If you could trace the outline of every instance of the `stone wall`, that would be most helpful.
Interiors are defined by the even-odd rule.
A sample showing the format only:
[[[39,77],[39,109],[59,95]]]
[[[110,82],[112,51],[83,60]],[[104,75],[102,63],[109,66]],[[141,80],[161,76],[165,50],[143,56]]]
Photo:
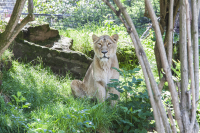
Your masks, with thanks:
[[[80,79],[83,78],[88,68],[92,61],[92,59],[88,57],[84,54],[79,52],[77,52],[70,50],[70,49],[73,44],[73,40],[69,38],[64,37],[60,37],[59,34],[57,35],[55,34],[52,38],[51,34],[48,36],[47,32],[50,33],[59,33],[55,29],[45,28],[49,30],[40,30],[44,28],[42,26],[47,27],[46,23],[43,25],[30,25],[21,31],[21,32],[15,40],[13,45],[12,48],[14,55],[15,58],[21,60],[28,62],[32,61],[37,60],[38,57],[41,58],[45,66],[49,66],[52,70],[54,73],[64,75],[65,77],[66,72],[70,72],[73,76]],[[47,39],[42,39],[41,37],[39,41],[37,35],[43,36]],[[33,36],[34,34],[29,31],[34,31],[34,33],[38,33],[39,34],[35,34],[35,37]],[[36,38],[35,40],[33,39]]]

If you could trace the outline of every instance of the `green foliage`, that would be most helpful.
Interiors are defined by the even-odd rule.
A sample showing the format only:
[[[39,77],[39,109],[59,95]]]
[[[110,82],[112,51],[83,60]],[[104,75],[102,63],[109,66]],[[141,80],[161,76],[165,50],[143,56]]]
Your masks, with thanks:
[[[108,132],[110,127],[112,127],[112,121],[117,120],[116,113],[116,108],[110,109],[110,106],[107,106],[107,103],[95,103],[88,99],[75,99],[71,94],[70,83],[70,79],[68,76],[64,77],[60,77],[56,76],[51,72],[49,68],[43,68],[42,61],[39,57],[38,62],[41,62],[33,65],[30,63],[28,64],[20,63],[16,61],[12,61],[12,67],[8,71],[4,70],[3,73],[3,78],[2,85],[0,89],[1,94],[0,97],[0,132],[10,132],[14,133],[25,132],[90,132],[101,131]],[[6,98],[7,98],[9,102],[6,102]]]
[[[94,22],[96,23],[103,22],[107,20],[112,21],[116,24],[121,24],[120,20],[118,18],[108,6],[101,0],[66,0],[68,1],[60,0],[34,0],[34,13],[45,14],[50,14],[52,15],[47,17],[45,16],[40,16],[36,18],[36,20],[41,21],[45,21],[56,27],[69,27],[74,28],[78,26],[79,25],[84,25],[90,22]],[[146,23],[150,22],[148,18],[144,16],[145,11],[145,7],[144,0],[139,1],[137,0],[125,0],[121,2],[125,5],[125,6],[127,10],[134,22],[136,26],[140,26]],[[159,2],[158,0],[154,0],[152,3],[157,14],[158,12],[159,14]],[[52,14],[66,14],[71,16],[57,17]],[[28,12],[28,3],[27,1],[24,7],[23,12]],[[115,4],[113,0],[109,2],[117,9]]]
[[[6,28],[7,22],[0,20],[0,33],[4,32],[5,28]]]
[[[11,60],[13,56],[13,53],[11,51],[7,50],[4,52],[5,53],[1,55],[0,62],[2,68],[0,69],[6,69],[10,68],[11,64]],[[12,44],[11,43],[11,45],[12,45]]]
[[[0,102],[1,106],[0,115],[0,132],[16,132],[25,131],[27,127],[27,122],[28,122],[23,112],[25,108],[29,108],[30,104],[31,103],[25,103],[26,99],[21,95],[21,92],[17,92],[17,96],[13,95],[12,94],[13,99],[11,100],[14,102],[8,102],[7,105],[4,101],[4,97],[0,96]]]
[[[174,64],[174,67],[171,67],[172,70],[174,74],[173,79],[173,80],[178,81],[182,80],[181,79],[181,66],[180,61],[178,61],[172,60]]]
[[[109,87],[113,87],[121,93],[121,99],[123,99],[119,102],[119,106],[118,113],[120,118],[116,120],[114,128],[118,131],[116,132],[132,132],[136,133],[147,132],[148,129],[153,126],[150,122],[153,118],[153,114],[152,114],[150,102],[148,96],[148,94],[146,90],[141,90],[141,87],[145,87],[141,85],[142,79],[136,79],[134,75],[134,74],[138,73],[139,69],[140,68],[135,68],[132,70],[127,70],[129,71],[124,70],[120,70],[115,68],[112,68],[118,71],[121,77],[123,77],[122,81],[117,81],[119,80],[113,79],[112,78],[111,83],[108,84]],[[116,97],[112,97],[111,100],[115,100],[118,98]]]
[[[122,100],[119,104],[119,108],[110,108],[107,102],[101,103],[95,103],[88,99],[73,99],[69,85],[71,81],[70,81],[68,76],[64,77],[59,77],[54,75],[49,68],[44,68],[42,64],[42,58],[37,59],[38,64],[33,65],[30,63],[26,64],[15,61],[12,61],[12,66],[8,71],[4,70],[3,73],[3,79],[0,91],[2,94],[0,97],[0,132],[66,132],[109,132],[115,130],[127,132],[129,131],[140,132],[148,130],[150,126],[149,122],[152,114],[146,109],[144,113],[144,109],[149,107],[142,104],[147,104],[146,101],[147,97],[145,90],[138,94],[138,90],[141,86],[141,79],[136,79],[132,78],[129,80],[131,73],[136,73],[139,69],[135,69],[131,71],[121,71],[121,73],[128,84],[123,83],[123,92],[121,96]],[[6,96],[10,99],[8,103],[5,102]],[[135,124],[141,121],[144,125]],[[112,98],[117,98],[114,94]],[[131,83],[133,84],[132,88],[130,87]],[[142,108],[138,105],[144,106]]]
[[[196,112],[197,114],[196,118],[198,123],[200,124],[200,105],[198,103],[198,107]]]
[[[83,25],[89,22],[91,22],[93,21],[98,23],[99,21],[103,21],[106,19],[113,19],[113,12],[108,8],[106,4],[102,3],[104,2],[100,0],[92,1],[94,0],[71,0],[65,1],[61,0],[57,1],[57,0],[48,1],[38,0],[34,0],[34,11],[35,13],[46,14],[52,14],[51,17],[40,16],[38,19],[38,20],[47,21],[50,23],[52,23],[53,21],[55,27],[59,26],[60,27],[64,26],[71,27],[76,27],[80,24]],[[65,16],[62,18],[58,18],[60,17],[53,16],[53,14],[66,14],[71,16]],[[25,5],[24,12],[28,12],[28,8]],[[26,5],[29,3],[27,1]],[[115,18],[117,18],[116,15]]]
[[[125,46],[118,47],[117,50],[117,57],[119,62],[119,66],[120,68],[124,68],[125,70],[129,70],[134,68],[138,66],[139,64],[139,62],[136,55],[134,47],[131,45],[123,45]],[[130,65],[127,65],[128,64]]]

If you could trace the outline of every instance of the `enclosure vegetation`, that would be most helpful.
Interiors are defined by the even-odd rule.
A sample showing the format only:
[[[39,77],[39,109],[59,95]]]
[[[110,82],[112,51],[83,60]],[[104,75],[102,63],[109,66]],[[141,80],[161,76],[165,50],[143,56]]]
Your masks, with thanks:
[[[177,97],[172,96],[169,75],[171,71],[167,71],[164,65],[157,63],[161,61],[154,53],[155,49],[155,45],[158,46],[163,42],[172,43],[169,38],[168,33],[173,30],[161,30],[161,34],[156,30],[158,29],[155,17],[152,12],[152,7],[145,7],[145,1],[127,0],[121,0],[122,4],[116,0],[109,2],[105,0],[87,0],[81,0],[57,1],[57,0],[41,2],[40,0],[33,0],[34,6],[34,11],[38,13],[55,14],[71,14],[72,16],[61,19],[54,16],[52,18],[40,17],[36,18],[37,21],[44,21],[51,22],[51,25],[59,29],[60,34],[74,40],[73,50],[80,51],[93,58],[92,45],[92,34],[101,35],[105,34],[109,35],[118,34],[119,38],[117,53],[119,60],[120,69],[118,71],[120,75],[120,81],[113,79],[108,85],[116,88],[121,93],[121,99],[115,107],[111,108],[109,100],[103,103],[99,103],[88,98],[81,99],[77,98],[75,99],[71,94],[70,84],[73,78],[69,72],[63,77],[54,74],[49,67],[45,67],[41,58],[39,57],[31,62],[24,60],[20,62],[13,57],[12,51],[7,50],[2,54],[0,59],[1,65],[1,77],[2,81],[0,89],[0,132],[39,132],[43,133],[48,132],[56,132],[60,133],[69,132],[124,132],[145,133],[149,131],[166,132],[177,132],[186,133],[193,130],[196,133],[200,122],[200,105],[195,102],[199,99],[199,95],[195,98],[193,90],[190,100],[188,88],[184,91],[179,87],[172,90],[178,92]],[[173,73],[171,82],[177,82],[178,86],[183,80],[183,69],[189,70],[187,68],[182,68],[184,64],[179,62],[186,62],[185,67],[188,63],[183,58],[178,60],[169,57],[172,53],[167,52],[168,57],[164,61],[173,64],[172,68]],[[174,109],[174,98],[182,97],[180,101],[184,99],[184,93],[179,93],[187,91],[188,98],[187,105],[192,101],[191,107],[187,107],[192,111],[186,111],[182,117],[186,117],[182,121],[187,123],[181,125],[179,119],[177,119],[177,110],[183,110],[183,102],[181,102],[181,108]],[[166,20],[170,20],[169,7],[165,7],[161,13],[159,5],[166,6],[160,1],[154,0],[152,2],[156,15],[164,14]],[[150,20],[150,16],[155,28],[148,31],[148,36],[144,39],[139,39],[149,26]],[[182,40],[185,31],[180,31],[180,33],[174,33],[173,39],[175,43]],[[1,28],[0,30],[5,36],[7,23],[0,21]],[[186,80],[186,87],[192,85],[194,80],[191,77]],[[26,2],[23,11],[33,13]],[[178,52],[176,47],[172,47],[174,54]],[[160,22],[162,27],[167,26],[163,23],[163,17]],[[175,0],[174,13],[176,11],[177,1]],[[171,124],[168,123],[166,112],[168,112],[168,116]],[[4,47],[5,42],[0,41],[0,45]],[[194,64],[199,63],[199,57],[197,62],[194,57]],[[129,20],[129,14],[135,25]],[[180,44],[185,44],[186,50],[186,40]],[[153,89],[154,97],[150,94]],[[162,89],[155,90],[156,86]],[[112,100],[116,98],[113,94]],[[180,18],[183,22],[185,18]],[[155,96],[160,96],[158,100]],[[195,124],[195,128],[190,127]],[[196,38],[191,39],[195,42]],[[134,47],[131,45],[133,40]],[[17,18],[12,21],[18,21]],[[200,92],[195,90],[197,94]],[[65,3],[66,7],[62,6]],[[163,41],[157,38],[164,39]],[[124,6],[127,7],[125,11]]]

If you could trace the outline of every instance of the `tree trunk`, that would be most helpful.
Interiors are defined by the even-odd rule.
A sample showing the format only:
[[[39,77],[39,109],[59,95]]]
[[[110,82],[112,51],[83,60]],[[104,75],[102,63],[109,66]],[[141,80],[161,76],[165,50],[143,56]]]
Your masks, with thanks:
[[[180,53],[181,70],[181,103],[181,107],[183,123],[184,128],[186,131],[186,132],[188,131],[187,126],[188,124],[189,126],[189,119],[188,115],[189,115],[187,111],[189,109],[189,105],[187,101],[187,96],[186,94],[188,86],[188,63],[187,52],[186,35],[186,17],[185,0],[181,0],[180,3],[180,19],[179,24],[180,44],[179,42],[180,51],[181,55]]]
[[[195,102],[196,104],[195,111],[197,108],[199,97],[199,54],[198,37],[198,16],[199,8],[196,3],[198,2],[195,0],[191,0],[192,2],[191,1],[192,5],[191,3],[192,11],[192,35],[191,33],[192,37],[193,52],[194,60],[194,74],[195,90]],[[195,133],[199,131],[199,125],[196,120],[194,126],[194,131]],[[197,1],[200,3],[200,0]]]
[[[179,0],[176,0],[170,1],[170,3],[168,3],[169,1],[164,0],[160,0],[160,9],[163,9],[161,10],[160,11],[160,20],[159,25],[162,37],[164,34],[166,28],[166,33],[164,38],[164,44],[166,51],[167,56],[169,64],[170,67],[172,63],[172,56],[173,42],[171,37],[169,36],[172,36],[173,29],[177,12],[179,8]],[[159,48],[157,44],[157,39],[155,44],[154,51],[156,61],[158,72],[160,79],[161,79],[160,75],[162,67],[161,56],[160,58]],[[147,8],[146,3],[145,1],[145,13],[147,12]],[[150,18],[149,13],[148,15],[144,14],[147,15],[145,16]],[[172,18],[174,19],[171,19]]]
[[[173,50],[173,10],[174,0],[170,0],[169,12],[168,27],[168,36],[167,34],[168,38],[167,51],[167,56],[169,65],[171,68],[172,60],[172,56],[173,52],[172,54]]]
[[[20,22],[22,23],[18,23],[19,21],[22,10],[26,1],[27,0],[17,0],[14,7],[10,20],[8,23],[4,32],[0,34],[0,57],[9,46],[14,39],[23,27],[29,22],[34,20],[34,15],[32,14],[30,14],[25,18]]]

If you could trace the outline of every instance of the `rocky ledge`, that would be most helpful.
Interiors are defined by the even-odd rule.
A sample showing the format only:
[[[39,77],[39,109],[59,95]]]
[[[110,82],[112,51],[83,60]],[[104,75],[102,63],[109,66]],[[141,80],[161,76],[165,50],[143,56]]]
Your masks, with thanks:
[[[65,76],[67,72],[69,72],[75,77],[80,79],[83,78],[88,68],[92,61],[92,59],[82,53],[70,50],[73,44],[73,40],[69,38],[60,36],[58,30],[52,29],[49,26],[49,24],[43,23],[44,24],[39,24],[35,22],[31,22],[33,23],[29,23],[26,27],[24,27],[16,38],[14,42],[14,45],[11,47],[13,51],[14,55],[15,58],[21,60],[28,62],[37,60],[38,58],[42,59],[43,64],[50,67],[54,73],[63,75]]]

